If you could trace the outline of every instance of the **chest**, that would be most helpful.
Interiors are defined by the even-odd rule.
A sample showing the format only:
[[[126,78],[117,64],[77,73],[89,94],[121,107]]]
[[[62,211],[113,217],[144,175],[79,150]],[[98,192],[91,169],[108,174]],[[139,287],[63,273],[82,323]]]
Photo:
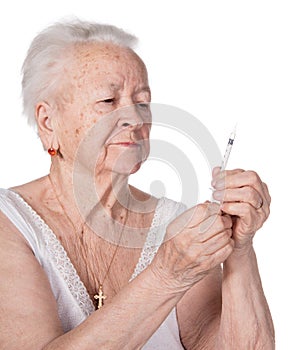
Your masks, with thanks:
[[[86,288],[89,295],[95,306],[97,306],[97,301],[93,297],[98,294],[101,286],[106,297],[105,304],[110,303],[112,299],[122,288],[128,284],[138,262],[143,248],[131,248],[111,243],[104,239],[96,235],[91,230],[86,230],[82,233],[78,233],[74,234],[56,222],[55,234],[66,252],[80,279]]]
[[[85,286],[92,300],[102,284],[104,292],[108,296],[107,303],[128,283],[138,262],[146,240],[157,215],[158,200],[150,197],[131,187],[133,197],[138,201],[133,201],[130,206],[124,207],[117,204],[104,211],[97,207],[83,220],[81,215],[71,201],[58,200],[56,194],[50,190],[48,178],[43,178],[37,184],[19,187],[16,190],[43,220],[54,234],[62,246],[81,280]]]
[[[64,213],[56,209],[57,205],[48,205],[48,201],[44,200],[42,201],[30,203],[36,210],[38,214],[46,223],[50,228],[62,246],[75,269],[80,279],[86,288],[91,300],[96,304],[97,302],[94,298],[98,293],[101,285],[104,293],[107,297],[104,303],[109,303],[112,299],[124,286],[128,284],[138,262],[153,221],[155,214],[155,210],[141,211],[141,215],[137,215],[132,211],[129,212],[124,225],[119,225],[109,219],[105,216],[92,216],[96,219],[81,227],[80,220],[76,220],[75,216],[69,214],[70,218]],[[74,223],[70,224],[71,218]],[[125,226],[125,230],[121,229]]]
[[[102,290],[106,297],[105,304],[110,303],[112,299],[129,281],[133,273],[141,255],[148,231],[141,227],[138,231],[135,227],[133,234],[139,236],[138,245],[126,244],[126,240],[120,242],[119,238],[115,240],[111,240],[108,236],[98,234],[88,226],[81,230],[74,232],[70,228],[67,221],[64,221],[62,217],[52,215],[51,226],[53,231],[68,255],[78,275],[86,288],[89,295],[96,307],[98,301],[94,299],[94,296],[99,294],[100,286],[102,286]],[[125,232],[122,237],[130,233]],[[109,228],[104,231],[109,233]]]

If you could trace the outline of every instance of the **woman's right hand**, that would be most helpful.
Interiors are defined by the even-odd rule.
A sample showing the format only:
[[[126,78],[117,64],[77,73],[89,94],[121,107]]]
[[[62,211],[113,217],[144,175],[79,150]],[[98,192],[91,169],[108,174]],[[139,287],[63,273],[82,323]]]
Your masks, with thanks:
[[[202,279],[214,268],[226,260],[233,250],[234,242],[232,238],[232,221],[229,215],[223,215],[218,204],[207,202],[198,205],[188,210],[179,216],[170,223],[167,228],[165,241],[159,249],[150,267],[165,286],[172,292],[179,292],[187,290]]]

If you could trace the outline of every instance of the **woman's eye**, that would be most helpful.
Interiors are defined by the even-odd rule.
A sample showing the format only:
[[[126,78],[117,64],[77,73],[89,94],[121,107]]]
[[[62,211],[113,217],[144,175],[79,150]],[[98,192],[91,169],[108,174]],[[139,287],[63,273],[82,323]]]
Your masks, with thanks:
[[[142,109],[148,109],[150,107],[150,103],[142,102],[138,103],[137,102],[138,107]]]
[[[115,100],[114,98],[110,98],[106,99],[100,102],[102,102],[106,104],[112,104],[116,101]]]

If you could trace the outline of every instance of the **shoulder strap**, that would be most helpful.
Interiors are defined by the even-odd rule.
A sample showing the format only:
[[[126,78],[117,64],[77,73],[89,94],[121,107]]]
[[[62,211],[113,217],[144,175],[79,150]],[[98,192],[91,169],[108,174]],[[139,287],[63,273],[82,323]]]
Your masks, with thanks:
[[[10,190],[4,189],[0,189],[0,209],[3,213],[14,225],[27,241],[34,253],[36,253],[37,239],[35,232],[32,226],[34,222],[34,218],[26,206],[24,202],[18,194]]]

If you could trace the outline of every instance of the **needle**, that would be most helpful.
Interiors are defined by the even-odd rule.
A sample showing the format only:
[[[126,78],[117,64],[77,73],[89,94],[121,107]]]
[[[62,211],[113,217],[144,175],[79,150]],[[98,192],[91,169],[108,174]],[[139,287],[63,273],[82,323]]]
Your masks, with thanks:
[[[228,161],[231,151],[234,141],[236,134],[236,130],[237,124],[236,124],[233,131],[231,133],[229,137],[229,138],[225,152],[222,162],[220,170],[220,172],[224,171],[228,162]],[[212,199],[211,202],[215,202],[220,203],[218,200]],[[213,188],[209,188],[213,191],[215,190]]]
[[[237,124],[236,124],[234,129],[231,133],[229,137],[229,139],[225,152],[222,162],[220,171],[226,170],[225,169],[227,164],[231,151],[234,141],[236,134],[236,130]]]

